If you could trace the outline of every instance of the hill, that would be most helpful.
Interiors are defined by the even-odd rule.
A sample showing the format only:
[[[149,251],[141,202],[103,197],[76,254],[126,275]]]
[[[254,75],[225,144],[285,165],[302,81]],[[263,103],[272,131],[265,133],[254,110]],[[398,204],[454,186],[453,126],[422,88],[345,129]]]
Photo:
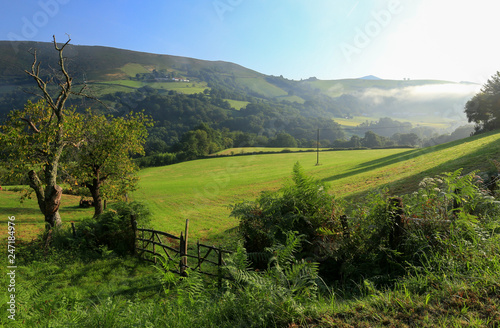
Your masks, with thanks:
[[[373,75],[369,75],[367,76],[362,77],[359,79],[370,80],[380,80],[382,79]]]
[[[283,77],[270,76],[236,64],[222,61],[210,61],[176,56],[145,53],[108,47],[75,45],[70,44],[65,52],[69,71],[73,77],[75,85],[87,83],[92,94],[100,98],[118,93],[132,93],[146,87],[158,90],[189,94],[200,93],[207,89],[224,90],[223,96],[234,108],[240,109],[250,102],[259,101],[274,103],[291,103],[316,105],[324,109],[323,116],[337,117],[356,116],[409,119],[416,124],[441,122],[448,125],[464,121],[463,106],[467,100],[471,98],[478,86],[473,84],[463,84],[446,81],[424,80],[385,80],[368,76],[360,79],[320,80],[315,78],[299,81],[289,80]],[[19,91],[33,86],[33,82],[23,71],[31,66],[33,58],[30,53],[36,48],[38,59],[43,63],[42,67],[56,67],[52,43],[20,41],[0,41],[0,114],[9,110],[23,105],[28,95]],[[47,69],[42,71],[48,77],[53,73]],[[106,101],[113,108],[116,102]]]

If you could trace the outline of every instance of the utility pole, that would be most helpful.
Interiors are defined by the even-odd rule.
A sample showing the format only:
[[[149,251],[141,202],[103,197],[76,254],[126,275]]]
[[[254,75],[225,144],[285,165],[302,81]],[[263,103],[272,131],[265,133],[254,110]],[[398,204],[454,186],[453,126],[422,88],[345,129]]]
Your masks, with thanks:
[[[317,132],[317,161],[316,166],[320,165],[319,162],[319,133],[320,131],[318,127]]]

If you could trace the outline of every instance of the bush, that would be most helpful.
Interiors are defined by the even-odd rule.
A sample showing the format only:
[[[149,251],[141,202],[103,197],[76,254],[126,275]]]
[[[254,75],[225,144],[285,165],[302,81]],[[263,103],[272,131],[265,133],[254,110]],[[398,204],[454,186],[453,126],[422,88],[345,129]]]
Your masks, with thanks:
[[[277,192],[263,192],[255,202],[246,202],[233,205],[231,215],[240,219],[239,230],[244,239],[245,247],[249,252],[263,252],[265,248],[272,246],[276,242],[284,244],[286,240],[287,233],[291,231],[296,232],[304,236],[308,243],[304,247],[305,252],[312,252],[316,245],[319,230],[328,225],[331,220],[333,205],[333,198],[329,195],[327,186],[319,180],[306,176],[300,164],[296,163],[293,169],[292,184],[285,186]]]
[[[75,235],[70,228],[55,228],[49,232],[45,232],[42,239],[46,244],[47,238],[50,238],[50,243],[52,247],[56,249],[73,251],[82,255],[86,256],[115,254],[120,255],[132,254],[135,247],[135,238],[131,220],[132,216],[143,226],[148,224],[150,214],[148,209],[143,203],[137,202],[126,203],[121,202],[114,205],[114,208],[106,211],[96,218],[87,218],[75,226]]]

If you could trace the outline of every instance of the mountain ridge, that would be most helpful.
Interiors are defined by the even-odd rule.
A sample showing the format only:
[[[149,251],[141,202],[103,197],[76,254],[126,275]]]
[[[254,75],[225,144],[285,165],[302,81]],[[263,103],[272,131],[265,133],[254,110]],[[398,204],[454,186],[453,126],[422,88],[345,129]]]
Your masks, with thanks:
[[[97,97],[104,97],[119,92],[129,93],[146,87],[163,91],[192,94],[214,89],[223,90],[224,99],[238,101],[241,109],[247,102],[262,101],[266,102],[312,104],[323,108],[336,117],[358,116],[404,118],[420,116],[442,118],[444,109],[462,107],[472,94],[447,95],[439,96],[437,103],[434,99],[422,101],[409,100],[405,95],[409,89],[424,86],[428,89],[441,84],[460,85],[454,82],[437,80],[386,80],[371,75],[356,79],[321,80],[314,78],[299,81],[265,74],[228,61],[218,60],[214,61],[164,54],[157,54],[97,45],[80,45],[68,44],[65,53],[68,70],[76,85],[87,83]],[[8,99],[12,98],[11,93],[16,91],[19,99],[23,97],[19,90],[34,86],[33,80],[23,71],[30,68],[33,62],[33,57],[29,50],[37,49],[37,55],[42,64],[42,74],[47,77],[54,73],[46,67],[57,67],[57,59],[51,42],[18,41],[0,41],[0,98]],[[2,104],[0,100],[0,112],[13,107],[11,103]]]

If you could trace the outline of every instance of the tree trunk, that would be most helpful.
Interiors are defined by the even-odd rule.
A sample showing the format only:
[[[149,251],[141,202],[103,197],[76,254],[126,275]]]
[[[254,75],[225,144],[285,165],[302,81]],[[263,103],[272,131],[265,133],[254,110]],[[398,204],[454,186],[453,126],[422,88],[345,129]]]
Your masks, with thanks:
[[[62,222],[58,209],[59,210],[62,194],[62,188],[57,185],[53,186],[47,186],[45,194],[45,221],[49,223],[52,226],[50,227],[59,226]]]
[[[103,209],[102,200],[100,193],[100,187],[101,183],[98,179],[93,179],[93,184],[88,184],[87,182],[87,186],[92,196],[93,200],[93,205],[95,210],[94,215],[94,217],[96,217],[103,213]]]
[[[58,210],[54,213],[49,215],[47,213],[45,216],[45,221],[50,224],[51,227],[60,226],[62,223],[62,221]]]
[[[60,215],[58,211],[59,209],[62,193],[62,189],[59,185],[51,186],[47,186],[44,191],[42,184],[35,171],[31,170],[28,174],[30,187],[34,190],[37,197],[39,208],[44,216],[46,222],[50,224],[50,227],[54,227],[59,225],[62,223]]]

